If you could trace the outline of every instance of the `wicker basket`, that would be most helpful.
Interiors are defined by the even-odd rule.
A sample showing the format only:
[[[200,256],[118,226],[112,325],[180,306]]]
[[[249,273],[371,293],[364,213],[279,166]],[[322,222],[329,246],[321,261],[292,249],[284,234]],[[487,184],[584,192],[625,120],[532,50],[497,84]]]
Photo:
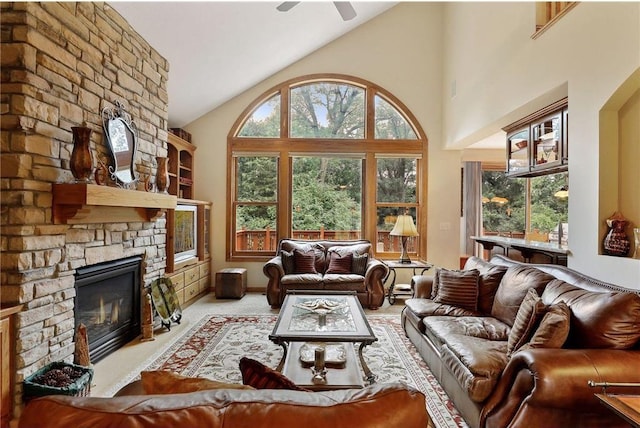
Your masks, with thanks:
[[[73,364],[61,362],[53,362],[39,370],[24,380],[23,391],[23,400],[26,404],[30,400],[36,398],[49,395],[90,396],[90,389],[93,376],[93,369]],[[34,381],[40,376],[54,369],[60,369],[66,366],[69,366],[82,372],[81,376],[68,386],[64,387],[56,387],[39,384]]]

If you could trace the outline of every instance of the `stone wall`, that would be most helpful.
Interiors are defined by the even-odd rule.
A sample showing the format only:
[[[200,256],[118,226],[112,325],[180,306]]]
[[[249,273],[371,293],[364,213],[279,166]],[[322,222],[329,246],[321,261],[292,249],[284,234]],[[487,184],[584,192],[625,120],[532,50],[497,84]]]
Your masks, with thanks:
[[[166,233],[164,217],[154,222],[66,225],[52,224],[52,183],[72,182],[69,162],[72,145],[71,126],[87,126],[93,129],[91,144],[95,164],[97,159],[106,160],[106,142],[102,134],[101,110],[122,100],[139,129],[138,154],[135,161],[137,172],[142,176],[155,176],[155,156],[167,156],[167,95],[168,63],[136,33],[122,17],[106,3],[3,2],[0,7],[2,37],[1,56],[1,224],[1,301],[3,305],[23,304],[23,311],[16,316],[16,411],[20,409],[22,380],[51,361],[72,361],[74,348],[74,272],[79,267],[135,255],[143,255],[143,279],[145,285],[164,273]]]

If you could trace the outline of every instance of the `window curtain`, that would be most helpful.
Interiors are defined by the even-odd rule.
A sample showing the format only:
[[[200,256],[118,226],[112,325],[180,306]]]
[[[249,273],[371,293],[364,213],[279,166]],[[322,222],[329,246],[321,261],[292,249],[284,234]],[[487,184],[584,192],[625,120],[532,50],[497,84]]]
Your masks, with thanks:
[[[463,189],[464,219],[464,254],[478,256],[480,252],[479,246],[470,236],[477,236],[482,234],[482,162],[464,162],[463,169]]]

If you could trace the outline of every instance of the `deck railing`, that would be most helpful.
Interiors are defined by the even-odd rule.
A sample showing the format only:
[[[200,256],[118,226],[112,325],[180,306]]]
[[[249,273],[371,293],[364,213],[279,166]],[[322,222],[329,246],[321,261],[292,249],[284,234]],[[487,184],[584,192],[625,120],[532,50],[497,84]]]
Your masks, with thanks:
[[[276,234],[273,230],[268,228],[263,230],[241,230],[236,232],[236,249],[242,251],[276,251],[278,242]],[[361,239],[361,231],[357,230],[338,231],[321,229],[317,230],[294,230],[292,234],[292,239],[323,240],[350,240]],[[375,252],[401,252],[401,244],[400,237],[389,235],[389,231],[381,231],[377,233],[377,242],[373,244]],[[408,252],[415,253],[416,240],[411,238],[408,242]]]

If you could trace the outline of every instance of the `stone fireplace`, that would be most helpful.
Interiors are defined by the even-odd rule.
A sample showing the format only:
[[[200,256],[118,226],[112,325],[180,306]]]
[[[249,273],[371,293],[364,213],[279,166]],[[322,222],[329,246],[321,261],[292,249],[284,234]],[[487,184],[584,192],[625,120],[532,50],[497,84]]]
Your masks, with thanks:
[[[137,256],[77,269],[75,276],[75,284],[76,294],[74,307],[75,313],[75,329],[81,324],[86,325],[91,361],[95,363],[120,347],[139,336],[141,331],[140,306],[141,286],[140,288],[141,257]]]
[[[80,2],[4,2],[0,7],[2,29],[1,80],[2,85],[1,160],[1,302],[3,306],[21,305],[21,311],[14,316],[13,355],[14,417],[20,416],[22,380],[50,362],[73,360],[78,298],[83,298],[75,280],[93,266],[133,257],[138,258],[140,289],[164,274],[166,263],[166,221],[160,210],[153,216],[139,214],[149,205],[99,206],[88,219],[78,215],[54,216],[56,183],[71,183],[73,179],[69,165],[72,148],[72,125],[92,128],[91,147],[95,166],[100,162],[109,162],[100,113],[102,109],[122,101],[138,127],[138,151],[134,160],[136,173],[141,179],[137,190],[116,190],[130,193],[126,200],[149,200],[151,194],[145,191],[145,179],[154,182],[156,170],[155,156],[167,156],[168,100],[167,96],[168,64],[108,3]],[[140,294],[131,297],[130,308],[105,291],[103,309],[98,302],[97,311],[119,316],[129,311],[139,326]],[[83,213],[86,207],[80,205],[78,212]]]

